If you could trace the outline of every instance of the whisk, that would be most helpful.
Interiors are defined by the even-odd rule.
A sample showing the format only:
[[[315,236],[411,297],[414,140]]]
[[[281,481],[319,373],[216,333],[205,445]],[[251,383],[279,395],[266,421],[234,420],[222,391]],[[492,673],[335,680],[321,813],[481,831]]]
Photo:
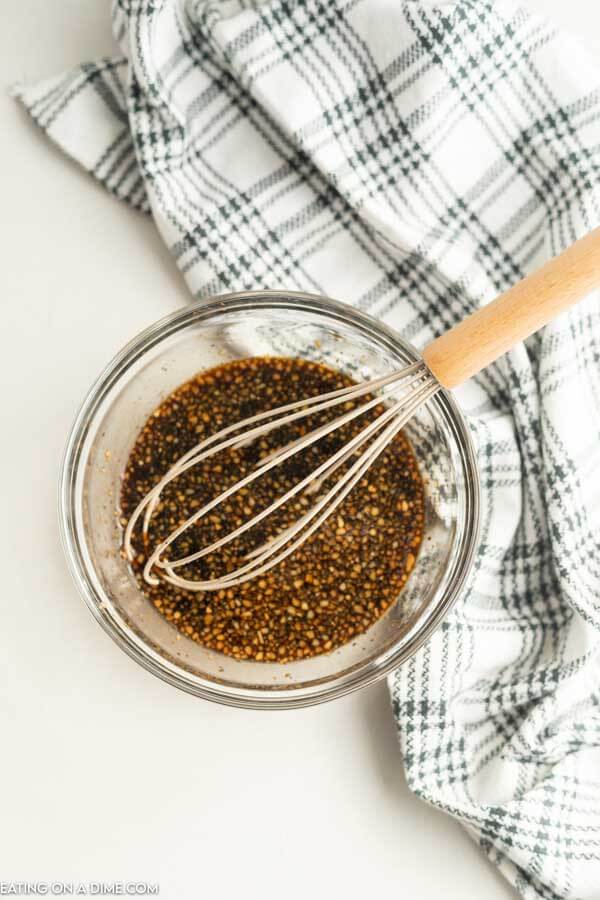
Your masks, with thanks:
[[[138,505],[128,521],[124,536],[124,551],[131,561],[134,557],[133,537],[136,524],[143,515],[142,532],[146,540],[151,520],[167,485],[193,466],[218,453],[242,447],[276,429],[328,409],[343,405],[347,411],[266,456],[251,472],[196,511],[155,547],[147,558],[142,575],[148,583],[157,585],[161,579],[189,591],[215,591],[230,588],[263,574],[289,556],[318,530],[418,409],[442,389],[452,389],[473,376],[600,285],[600,227],[491,302],[430,343],[422,353],[422,360],[394,373],[268,410],[228,426],[202,441],[178,459]],[[276,500],[238,527],[194,553],[173,560],[166,555],[176,540],[231,496],[292,457],[369,410],[382,410],[354,437]],[[341,466],[353,461],[303,516],[245,556],[244,564],[219,578],[191,579],[177,571],[215,552],[267,518],[299,494],[316,494]],[[365,401],[348,410],[346,404],[364,397]]]

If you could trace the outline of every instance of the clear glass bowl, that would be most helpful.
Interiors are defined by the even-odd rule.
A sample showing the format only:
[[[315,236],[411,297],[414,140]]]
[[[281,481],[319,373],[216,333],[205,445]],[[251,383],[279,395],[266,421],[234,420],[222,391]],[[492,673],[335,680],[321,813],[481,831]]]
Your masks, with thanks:
[[[410,579],[392,607],[374,626],[351,643],[324,655],[288,664],[238,661],[201,646],[178,633],[142,595],[119,552],[120,536],[117,513],[121,476],[133,442],[150,413],[170,392],[197,372],[234,359],[260,355],[286,355],[315,359],[362,380],[385,375],[420,358],[418,352],[391,330],[370,317],[343,304],[325,298],[292,292],[255,292],[223,296],[206,303],[196,303],[164,318],[131,341],[103,372],[85,399],[68,439],[60,481],[60,521],[63,544],[72,574],[92,613],[114,640],[134,659],[167,682],[196,695],[230,705],[260,708],[286,708],[304,706],[335,698],[377,680],[409,658],[441,622],[454,603],[470,568],[478,536],[480,488],[475,456],[468,429],[452,397],[442,391],[422,409],[406,429],[420,463],[426,491],[426,523],[423,543]]]

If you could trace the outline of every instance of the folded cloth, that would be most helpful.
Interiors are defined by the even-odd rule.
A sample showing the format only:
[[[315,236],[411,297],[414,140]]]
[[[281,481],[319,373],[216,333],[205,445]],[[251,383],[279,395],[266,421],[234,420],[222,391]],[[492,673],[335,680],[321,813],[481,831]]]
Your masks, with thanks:
[[[46,133],[115,194],[151,214],[196,297],[230,290],[283,287],[330,294],[383,318],[420,346],[600,223],[600,69],[579,44],[518,7],[475,0],[435,5],[405,0],[116,0],[112,19],[121,54],[16,92]],[[600,551],[600,307],[594,295],[472,381],[459,395],[478,447],[483,493],[483,530],[472,578],[451,616],[426,647],[389,679],[408,783],[418,795],[457,817],[524,898],[600,897]]]

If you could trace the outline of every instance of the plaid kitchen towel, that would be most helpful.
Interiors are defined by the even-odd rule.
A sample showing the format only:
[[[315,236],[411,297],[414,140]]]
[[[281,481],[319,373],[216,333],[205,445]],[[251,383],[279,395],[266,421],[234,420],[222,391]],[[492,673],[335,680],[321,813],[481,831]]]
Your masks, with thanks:
[[[600,68],[578,43],[519,7],[475,0],[434,5],[416,0],[117,0],[112,7],[119,54],[17,92],[43,130],[117,196],[151,214],[196,297],[237,289],[294,288],[333,295],[385,319],[420,346],[600,223]],[[592,296],[463,388],[459,396],[477,442],[483,490],[483,530],[473,576],[454,612],[425,648],[389,680],[407,777],[414,792],[457,818],[524,898],[600,898],[600,305]]]

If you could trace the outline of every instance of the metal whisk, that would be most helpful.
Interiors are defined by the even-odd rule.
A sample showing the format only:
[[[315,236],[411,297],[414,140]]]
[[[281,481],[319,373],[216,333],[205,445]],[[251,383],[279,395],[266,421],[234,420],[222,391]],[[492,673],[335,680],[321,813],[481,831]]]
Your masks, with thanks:
[[[600,285],[600,229],[596,229],[485,307],[478,310],[424,348],[421,361],[389,375],[265,411],[229,426],[199,443],[180,458],[137,506],[126,527],[123,546],[130,561],[136,553],[131,542],[136,524],[143,514],[142,532],[147,538],[150,522],[166,486],[191,467],[224,450],[240,448],[270,432],[311,415],[370,395],[364,402],[264,457],[257,468],[199,509],[155,547],[146,562],[143,573],[146,582],[157,585],[160,579],[190,591],[214,591],[229,588],[261,575],[295,552],[328,518],[418,409],[443,388],[451,389],[471,377]],[[165,558],[165,553],[179,537],[233,495],[301,451],[365,413],[381,405],[382,411],[346,444],[275,501],[229,533],[192,554],[175,559]],[[215,552],[264,520],[300,492],[315,493],[338,469],[356,455],[356,459],[302,517],[247,555],[244,565],[218,579],[196,580],[181,576],[177,570]]]

